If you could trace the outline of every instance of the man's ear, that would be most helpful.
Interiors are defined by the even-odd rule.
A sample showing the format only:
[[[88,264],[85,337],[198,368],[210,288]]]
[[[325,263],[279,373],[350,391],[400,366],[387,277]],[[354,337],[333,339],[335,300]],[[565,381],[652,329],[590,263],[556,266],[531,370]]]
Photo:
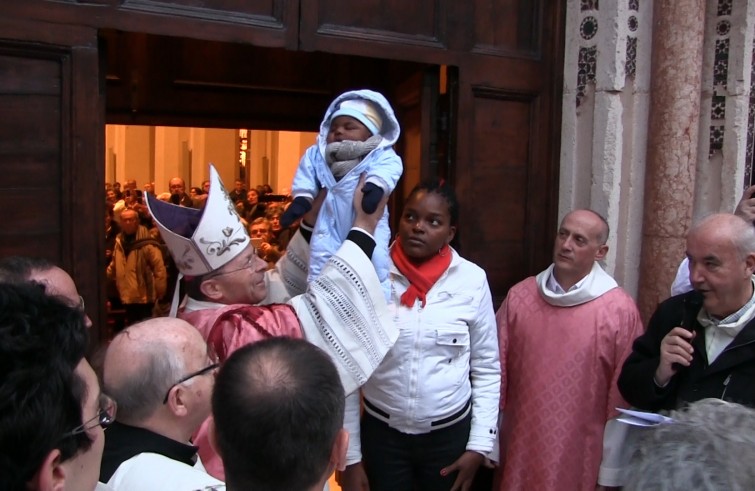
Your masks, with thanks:
[[[348,447],[349,437],[348,431],[343,428],[341,428],[336,436],[331,453],[331,464],[335,470],[342,471],[346,469],[346,455]]]
[[[220,285],[214,278],[203,280],[199,288],[203,295],[209,299],[214,301],[218,300],[222,298],[222,293]]]
[[[31,481],[27,482],[27,488],[42,491],[60,491],[64,490],[66,473],[61,461],[61,454],[59,449],[54,449],[47,455],[33,477]]]
[[[598,261],[603,260],[606,256],[609,249],[609,246],[606,244],[602,244],[604,245],[599,246],[597,253],[596,251],[595,260]]]
[[[745,258],[745,264],[747,269],[751,275],[755,273],[755,253],[749,253]]]
[[[179,384],[172,388],[169,392],[167,403],[166,403],[171,412],[180,417],[184,416],[189,412],[184,399],[188,392]]]

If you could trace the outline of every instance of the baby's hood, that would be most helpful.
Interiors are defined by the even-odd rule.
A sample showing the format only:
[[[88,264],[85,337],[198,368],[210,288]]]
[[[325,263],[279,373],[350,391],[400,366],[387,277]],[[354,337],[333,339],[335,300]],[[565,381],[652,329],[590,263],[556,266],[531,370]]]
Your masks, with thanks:
[[[364,99],[375,103],[382,119],[382,128],[380,133],[383,139],[379,146],[380,147],[392,146],[398,140],[400,133],[400,127],[393,110],[390,104],[382,94],[371,90],[364,89],[353,91],[345,92],[332,101],[326,112],[320,127],[320,133],[318,139],[318,144],[322,153],[324,153],[327,137],[330,127],[331,116],[337,109],[342,101],[354,99]]]

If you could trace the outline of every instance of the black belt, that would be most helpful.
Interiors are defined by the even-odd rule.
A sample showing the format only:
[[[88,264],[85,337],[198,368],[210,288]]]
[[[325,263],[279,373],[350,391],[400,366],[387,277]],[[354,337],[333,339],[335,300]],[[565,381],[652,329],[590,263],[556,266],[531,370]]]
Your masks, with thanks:
[[[433,427],[450,424],[462,419],[466,414],[471,406],[472,402],[470,398],[464,406],[457,412],[445,418],[431,422],[430,426]],[[365,406],[370,412],[380,416],[386,420],[390,420],[390,415],[386,412],[376,406],[365,398],[363,399]]]

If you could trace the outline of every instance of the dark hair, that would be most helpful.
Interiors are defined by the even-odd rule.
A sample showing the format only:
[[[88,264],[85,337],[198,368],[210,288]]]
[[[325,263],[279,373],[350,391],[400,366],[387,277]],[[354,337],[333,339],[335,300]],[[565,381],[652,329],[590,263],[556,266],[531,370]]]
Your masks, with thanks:
[[[416,185],[409,194],[406,201],[408,202],[415,194],[421,191],[438,194],[447,202],[450,219],[450,225],[458,227],[458,223],[460,212],[460,206],[455,191],[444,179],[435,178],[431,178]],[[458,249],[460,245],[459,236],[459,232],[457,227],[457,231],[450,244],[453,248]]]
[[[0,284],[0,473],[0,490],[24,490],[26,483],[33,477],[48,454],[55,449],[60,450],[62,462],[91,447],[92,442],[85,432],[74,436],[65,435],[82,424],[82,405],[87,396],[85,383],[74,371],[84,357],[88,335],[82,312],[67,305],[63,299],[47,295],[37,285],[27,284]]]
[[[191,187],[190,190],[194,191],[196,195],[203,195],[205,194],[204,190],[200,187],[199,187],[193,186],[195,187]]]
[[[0,259],[0,283],[5,283],[16,284],[28,282],[30,278],[35,271],[43,272],[51,269],[56,266],[47,259],[37,257],[15,256],[10,256]]]
[[[299,490],[310,488],[323,477],[329,464],[334,442],[343,424],[344,406],[344,390],[334,364],[323,351],[304,340],[280,337],[265,340],[243,347],[232,354],[217,375],[212,402],[219,452],[223,459],[229,488],[262,491],[286,489]]]

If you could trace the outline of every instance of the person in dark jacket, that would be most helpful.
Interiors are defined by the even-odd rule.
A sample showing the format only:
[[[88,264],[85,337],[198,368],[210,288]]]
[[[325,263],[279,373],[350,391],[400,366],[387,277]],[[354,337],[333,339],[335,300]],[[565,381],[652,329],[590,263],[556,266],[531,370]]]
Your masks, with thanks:
[[[631,405],[650,411],[676,409],[687,403],[706,398],[719,398],[755,408],[755,301],[753,273],[755,269],[755,229],[748,222],[733,214],[715,214],[705,218],[691,229],[687,238],[687,254],[693,291],[673,297],[661,303],[649,322],[647,331],[634,341],[632,353],[625,362],[617,384],[622,394]]]

